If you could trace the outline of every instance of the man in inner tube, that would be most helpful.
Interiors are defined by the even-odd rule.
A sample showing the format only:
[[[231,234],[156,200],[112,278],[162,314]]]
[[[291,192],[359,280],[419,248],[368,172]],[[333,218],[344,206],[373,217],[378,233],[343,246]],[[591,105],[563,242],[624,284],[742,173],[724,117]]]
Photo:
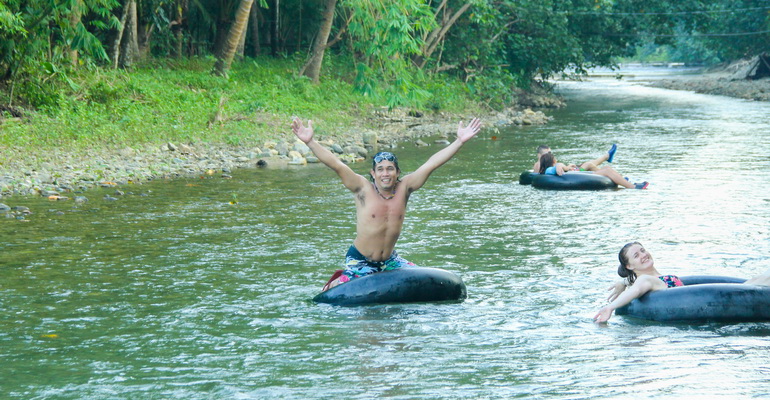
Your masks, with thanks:
[[[292,129],[296,136],[309,147],[318,159],[338,174],[344,186],[353,193],[357,212],[356,237],[346,256],[345,269],[336,273],[323,288],[326,290],[359,277],[386,270],[415,265],[399,257],[395,250],[395,246],[402,230],[407,202],[411,194],[423,186],[433,171],[451,159],[464,144],[479,132],[481,125],[480,119],[475,118],[465,127],[459,123],[455,141],[429,158],[426,162],[415,171],[401,178],[401,173],[396,156],[389,152],[379,152],[372,159],[372,167],[369,173],[371,181],[365,177],[356,173],[326,148],[313,139],[312,120],[305,126],[301,120],[293,118]]]

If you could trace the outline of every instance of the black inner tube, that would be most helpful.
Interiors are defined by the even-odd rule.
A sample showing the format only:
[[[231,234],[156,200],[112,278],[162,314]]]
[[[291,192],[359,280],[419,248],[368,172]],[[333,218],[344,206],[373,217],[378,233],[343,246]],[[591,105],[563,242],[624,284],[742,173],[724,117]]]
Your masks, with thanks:
[[[319,294],[312,298],[314,302],[341,305],[357,305],[391,303],[460,301],[467,297],[467,290],[465,284],[459,276],[443,269],[423,267],[405,267],[393,270],[381,272],[354,279]]]
[[[616,310],[615,314],[662,322],[747,322],[770,321],[770,287],[740,284],[746,281],[740,278],[713,276],[686,276],[680,278],[685,286],[650,292],[626,305]]]
[[[532,182],[533,177],[538,174],[530,170],[528,170],[522,172],[519,177],[519,183],[522,185],[530,185]]]
[[[597,175],[591,172],[568,172],[563,175],[536,174],[532,176],[532,186],[539,189],[560,190],[597,190],[614,189],[618,186],[609,178],[602,175]]]

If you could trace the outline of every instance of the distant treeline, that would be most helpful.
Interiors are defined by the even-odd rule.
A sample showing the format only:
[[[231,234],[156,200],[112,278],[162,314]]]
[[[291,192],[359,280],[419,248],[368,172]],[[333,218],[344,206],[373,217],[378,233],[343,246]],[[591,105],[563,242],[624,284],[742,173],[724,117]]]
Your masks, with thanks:
[[[66,84],[70,71],[92,68],[129,68],[149,58],[212,57],[212,72],[226,77],[233,59],[266,56],[299,58],[296,73],[315,82],[324,79],[323,57],[337,57],[349,61],[350,79],[357,91],[381,95],[392,106],[419,103],[432,76],[442,74],[465,82],[469,91],[504,100],[512,87],[527,87],[534,80],[565,71],[580,73],[593,66],[609,66],[619,57],[628,57],[646,44],[676,46],[693,61],[723,61],[766,52],[770,46],[770,3],[766,0],[546,0],[88,0],[3,0],[0,4],[0,103],[39,107],[39,100],[29,94],[46,85]]]

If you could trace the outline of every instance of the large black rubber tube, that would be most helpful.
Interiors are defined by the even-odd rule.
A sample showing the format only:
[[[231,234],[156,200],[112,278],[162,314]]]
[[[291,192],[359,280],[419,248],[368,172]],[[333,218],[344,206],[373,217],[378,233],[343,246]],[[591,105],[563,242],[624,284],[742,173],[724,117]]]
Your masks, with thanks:
[[[395,270],[379,272],[349,281],[319,294],[312,298],[314,302],[348,306],[357,305],[392,303],[458,301],[463,300],[468,296],[465,284],[459,276],[453,273],[442,269],[422,267],[404,267]]]
[[[745,322],[770,321],[770,287],[740,284],[745,280],[737,278],[696,276],[680,278],[686,286],[651,292],[616,310],[615,314],[662,322]]]
[[[740,278],[723,276],[705,275],[693,275],[691,276],[681,276],[680,279],[685,286],[704,284],[717,283],[744,283],[747,279]]]
[[[594,174],[590,172],[568,172],[561,176],[544,174],[536,174],[532,176],[532,186],[539,189],[562,190],[601,190],[617,188],[617,185],[608,177]]]
[[[534,172],[530,170],[526,171],[523,171],[520,175],[519,179],[519,183],[522,185],[530,185],[534,176],[539,175],[539,174]]]

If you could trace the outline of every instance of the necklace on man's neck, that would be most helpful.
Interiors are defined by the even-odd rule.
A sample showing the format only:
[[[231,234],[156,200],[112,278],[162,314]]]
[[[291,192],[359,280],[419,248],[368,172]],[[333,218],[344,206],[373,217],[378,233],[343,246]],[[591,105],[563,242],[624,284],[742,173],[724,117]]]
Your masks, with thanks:
[[[396,187],[394,186],[392,193],[389,197],[383,196],[383,195],[379,190],[377,184],[373,182],[373,184],[377,193],[381,198],[385,200],[389,200],[393,198],[395,196],[396,192]]]

